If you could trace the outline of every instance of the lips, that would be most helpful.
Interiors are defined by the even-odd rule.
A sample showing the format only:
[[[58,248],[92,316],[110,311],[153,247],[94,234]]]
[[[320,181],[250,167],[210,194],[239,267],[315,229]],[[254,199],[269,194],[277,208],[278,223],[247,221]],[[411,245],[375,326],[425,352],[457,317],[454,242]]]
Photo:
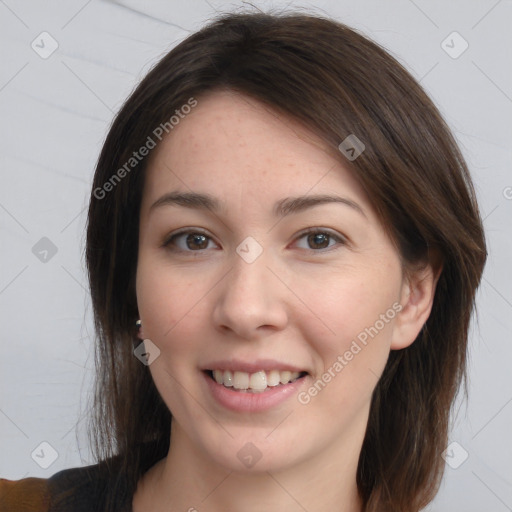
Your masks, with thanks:
[[[297,370],[281,369],[274,364],[274,369],[243,371],[234,369],[233,365],[227,370],[216,364],[216,373],[218,380],[222,375],[222,384],[218,383],[213,376],[214,370],[204,369],[201,373],[203,374],[204,390],[218,407],[238,413],[262,413],[279,407],[296,396],[307,384],[310,374],[306,372],[298,372]],[[268,382],[263,390],[263,374],[273,383],[273,371],[277,371],[280,380],[288,380],[287,383],[269,386]],[[224,386],[224,378],[227,377],[229,384],[229,375],[230,371],[233,379],[241,379],[237,384],[245,386],[247,383],[247,389],[238,389],[233,386]],[[254,389],[248,385],[254,385],[261,389]],[[289,380],[297,375],[294,381]],[[289,372],[289,378],[285,372]]]

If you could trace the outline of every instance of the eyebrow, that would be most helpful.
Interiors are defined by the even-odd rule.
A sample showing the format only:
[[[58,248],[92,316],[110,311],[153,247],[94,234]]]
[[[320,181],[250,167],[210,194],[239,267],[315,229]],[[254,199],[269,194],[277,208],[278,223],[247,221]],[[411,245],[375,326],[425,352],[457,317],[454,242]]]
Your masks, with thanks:
[[[275,203],[273,210],[274,216],[282,218],[291,214],[298,213],[322,204],[335,203],[346,205],[366,217],[364,210],[355,202],[347,198],[334,195],[320,194],[322,195],[309,195],[283,198]],[[218,214],[222,209],[223,203],[209,194],[205,194],[193,192],[171,192],[165,194],[155,201],[150,207],[150,212],[156,208],[175,205],[193,209],[208,210]]]

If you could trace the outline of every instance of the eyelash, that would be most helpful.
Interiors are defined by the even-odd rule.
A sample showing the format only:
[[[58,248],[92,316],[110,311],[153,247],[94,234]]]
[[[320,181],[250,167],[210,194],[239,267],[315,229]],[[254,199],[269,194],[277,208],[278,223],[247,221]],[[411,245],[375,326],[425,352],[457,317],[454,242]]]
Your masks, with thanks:
[[[162,247],[174,252],[189,253],[198,253],[197,257],[209,249],[187,250],[169,247],[174,243],[176,239],[183,235],[190,234],[196,234],[205,236],[209,240],[213,240],[207,233],[200,229],[194,229],[184,228],[168,236],[163,243]],[[347,244],[347,240],[342,236],[327,229],[313,228],[309,228],[300,232],[294,240],[298,240],[312,234],[323,234],[328,236],[330,240],[335,240],[339,245],[343,246]],[[338,249],[339,248],[334,245],[325,248],[317,249],[302,249],[311,253],[323,253]]]

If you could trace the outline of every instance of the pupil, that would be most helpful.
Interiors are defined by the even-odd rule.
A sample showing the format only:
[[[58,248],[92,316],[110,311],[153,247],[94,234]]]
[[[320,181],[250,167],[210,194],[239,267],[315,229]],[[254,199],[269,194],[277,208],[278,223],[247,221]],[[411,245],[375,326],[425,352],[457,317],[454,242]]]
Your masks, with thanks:
[[[205,245],[206,238],[204,235],[198,234],[192,234],[194,235],[189,235],[187,238],[187,246],[190,248],[189,242],[197,247],[198,246],[202,246],[199,248],[204,248],[203,245]]]
[[[313,245],[322,245],[322,248],[326,247],[326,243],[328,242],[328,236],[324,234],[320,233],[310,235],[310,240],[312,240]]]

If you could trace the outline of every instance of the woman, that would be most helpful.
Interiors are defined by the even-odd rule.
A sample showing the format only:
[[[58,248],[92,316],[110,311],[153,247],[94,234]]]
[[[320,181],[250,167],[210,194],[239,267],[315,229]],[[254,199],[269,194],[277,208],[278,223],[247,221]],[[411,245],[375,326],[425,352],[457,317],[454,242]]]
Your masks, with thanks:
[[[449,131],[434,105],[405,69],[376,44],[339,23],[312,15],[227,14],[181,42],[152,69],[120,110],[108,134],[97,165],[89,209],[86,256],[97,332],[97,384],[91,433],[99,464],[60,472],[47,480],[29,479],[1,484],[3,510],[91,511],[260,510],[418,511],[434,499],[442,476],[451,404],[464,377],[468,327],[486,257],[483,229],[467,167]]]

